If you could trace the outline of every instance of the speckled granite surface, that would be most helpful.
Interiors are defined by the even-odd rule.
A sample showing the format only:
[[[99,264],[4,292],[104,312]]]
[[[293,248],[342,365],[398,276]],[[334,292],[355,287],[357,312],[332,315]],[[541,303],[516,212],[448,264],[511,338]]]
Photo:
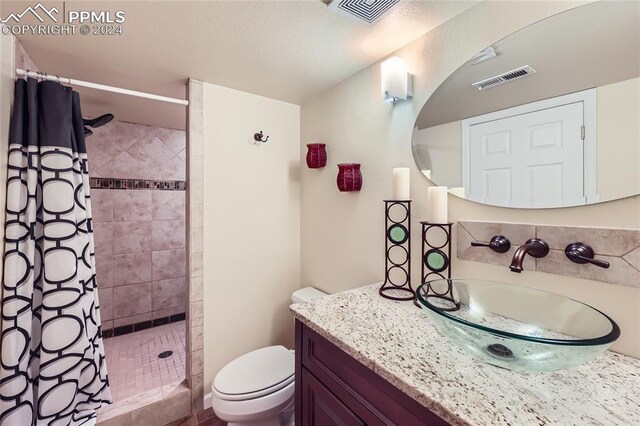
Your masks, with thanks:
[[[434,328],[426,314],[409,302],[395,302],[379,297],[377,291],[380,285],[376,284],[337,294],[309,303],[291,305],[294,316],[448,422],[455,425],[511,425],[515,426],[534,425],[640,425],[640,360],[609,352],[588,363],[573,369],[549,373],[519,373],[499,368],[473,359],[451,343]]]

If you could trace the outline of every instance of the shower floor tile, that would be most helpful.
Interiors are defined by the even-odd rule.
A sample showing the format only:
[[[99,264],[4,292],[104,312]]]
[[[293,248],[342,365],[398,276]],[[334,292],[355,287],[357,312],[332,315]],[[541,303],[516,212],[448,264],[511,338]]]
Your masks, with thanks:
[[[144,404],[148,398],[161,399],[164,393],[169,393],[179,385],[185,378],[185,322],[181,321],[128,334],[104,339],[105,354],[107,362],[107,368],[111,391],[114,404],[100,409],[102,413],[116,409],[124,405],[134,405],[138,402]],[[172,355],[165,358],[158,358],[159,354],[166,351],[173,351]]]

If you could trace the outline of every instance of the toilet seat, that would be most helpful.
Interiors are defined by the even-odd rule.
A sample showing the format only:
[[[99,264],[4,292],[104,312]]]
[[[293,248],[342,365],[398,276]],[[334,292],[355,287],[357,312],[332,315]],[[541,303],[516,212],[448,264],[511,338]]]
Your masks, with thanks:
[[[220,370],[212,384],[212,391],[217,399],[229,401],[241,401],[254,399],[275,393],[295,382],[295,358],[293,352],[282,346],[270,346],[250,352],[232,361]]]
[[[257,398],[273,394],[288,386],[295,381],[295,376],[291,375],[290,377],[283,381],[271,387],[263,389],[253,392],[241,394],[229,394],[223,393],[218,390],[212,385],[212,394],[218,398],[222,400],[231,401],[243,401]]]

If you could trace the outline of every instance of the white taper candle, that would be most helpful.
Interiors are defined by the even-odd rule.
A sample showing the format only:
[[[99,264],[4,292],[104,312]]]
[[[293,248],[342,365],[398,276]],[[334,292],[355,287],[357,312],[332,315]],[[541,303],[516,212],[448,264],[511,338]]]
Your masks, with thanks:
[[[410,168],[393,168],[393,200],[410,200]]]
[[[448,210],[447,187],[440,186],[436,187],[428,187],[427,208],[426,216],[428,222],[441,224],[448,223]]]

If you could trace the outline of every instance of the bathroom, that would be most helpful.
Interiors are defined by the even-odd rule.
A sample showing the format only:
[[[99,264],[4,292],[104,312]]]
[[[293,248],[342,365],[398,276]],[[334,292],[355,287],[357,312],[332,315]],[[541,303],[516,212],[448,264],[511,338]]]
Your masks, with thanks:
[[[525,208],[474,202],[449,193],[447,221],[453,223],[448,253],[452,278],[507,282],[511,288],[532,288],[573,299],[603,312],[617,323],[621,334],[605,354],[582,365],[551,373],[511,372],[467,355],[433,327],[430,316],[406,302],[393,302],[358,290],[385,281],[385,201],[393,198],[393,169],[409,168],[411,279],[414,291],[422,282],[421,224],[435,210],[427,196],[438,177],[425,178],[413,142],[420,112],[445,91],[439,88],[472,58],[494,45],[497,56],[473,66],[477,68],[502,59],[501,43],[526,32],[527,27],[602,6],[604,2],[401,2],[372,25],[361,23],[319,0],[306,2],[237,2],[87,3],[86,9],[126,12],[120,35],[1,35],[0,164],[6,168],[13,92],[18,64],[31,71],[188,101],[188,106],[61,82],[79,92],[85,119],[112,113],[115,118],[86,137],[90,179],[172,181],[175,189],[91,189],[96,267],[104,343],[169,326],[182,326],[184,354],[170,355],[185,365],[153,398],[135,397],[155,388],[146,384],[132,395],[134,403],[114,409],[117,402],[97,410],[98,425],[226,424],[212,410],[212,384],[225,365],[252,351],[274,345],[297,348],[296,329],[309,327],[358,361],[358,371],[373,370],[389,396],[400,388],[399,405],[420,414],[425,407],[449,424],[637,424],[639,416],[640,299],[638,261],[640,218],[640,191],[614,194],[598,203],[564,208]],[[322,417],[297,419],[302,424],[380,424],[361,413],[360,406],[326,384],[323,374],[305,366],[302,358],[293,387],[309,375],[358,418]],[[381,88],[383,63],[393,57],[400,57],[411,77],[409,98],[385,103]],[[629,404],[603,407],[593,389],[602,385],[593,378],[605,360],[615,359],[624,383],[617,389]],[[598,63],[612,62],[614,53],[628,48],[625,81],[640,75],[632,54],[638,42],[614,43],[596,30],[606,48],[590,51]],[[546,240],[551,254],[535,260],[525,253],[521,274],[509,270],[517,247],[532,237]],[[587,243],[610,268],[573,263],[563,254],[566,244]],[[360,163],[361,190],[342,192],[337,188],[338,163]],[[440,359],[456,362],[458,377],[438,370],[418,375],[410,364],[437,368],[426,356],[437,340]],[[638,181],[638,151],[628,151],[626,158],[635,168],[599,161],[604,177],[623,169],[628,182]],[[544,77],[544,70],[527,50],[515,66],[530,65],[538,73],[486,91],[487,95]],[[395,348],[406,334],[401,324],[424,328],[425,348],[402,343],[408,352],[400,355]],[[585,380],[580,388],[597,407],[583,414],[563,381]],[[637,101],[615,122],[617,131],[636,130],[628,140],[638,142]],[[294,308],[295,322],[290,309],[294,292],[311,287],[331,295]],[[306,162],[310,143],[325,143],[326,167],[310,168]],[[123,146],[134,139],[167,149],[168,154],[153,164],[149,152]],[[116,208],[116,199],[129,193],[144,198],[146,216],[137,217],[134,205]],[[471,247],[471,242],[487,243],[498,234],[510,239],[511,250],[502,254],[485,247]],[[428,393],[423,384],[439,378],[457,400]],[[3,1],[0,11],[3,20],[36,4]],[[331,306],[331,300],[347,308],[365,300],[373,303],[356,308],[363,316]],[[0,203],[7,204],[6,173],[1,173]],[[621,383],[614,370],[604,369],[601,380]],[[154,271],[153,254],[173,251]],[[483,389],[456,390],[463,382],[485,384]],[[41,2],[44,7],[63,13],[63,2]],[[100,208],[111,201],[111,216],[100,219]],[[389,418],[391,424],[425,424],[398,418]],[[536,386],[545,380],[560,383],[550,390]],[[504,378],[500,385],[482,382],[481,378]],[[136,160],[128,168],[118,155]],[[323,311],[333,319],[328,325],[321,322]],[[635,10],[637,18],[639,2],[623,2]],[[105,353],[110,382],[114,372]],[[112,262],[111,268],[100,265],[101,257]],[[110,383],[112,399],[120,391]],[[355,379],[348,384],[360,393]],[[355,357],[353,349],[370,358]],[[364,346],[358,336],[373,343]],[[450,188],[463,185],[444,182]]]

